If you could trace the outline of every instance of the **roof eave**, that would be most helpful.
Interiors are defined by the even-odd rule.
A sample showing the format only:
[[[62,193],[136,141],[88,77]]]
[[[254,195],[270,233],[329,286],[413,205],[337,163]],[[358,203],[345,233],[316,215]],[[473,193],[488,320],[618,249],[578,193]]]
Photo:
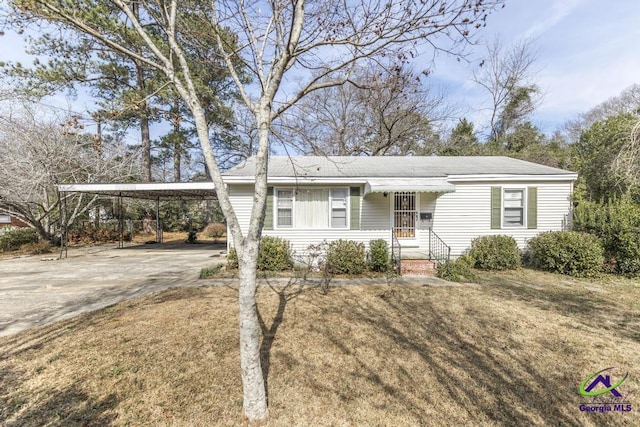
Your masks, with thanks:
[[[568,173],[564,174],[504,174],[485,174],[463,175],[448,175],[448,182],[476,181],[553,181],[575,181],[578,177],[578,173]]]
[[[473,181],[575,181],[579,175],[573,172],[564,174],[484,174],[462,175],[450,175],[445,178],[450,182]],[[426,177],[381,177],[377,176],[361,177],[305,177],[282,176],[278,177],[268,177],[268,184],[334,184],[345,183],[364,184],[368,181],[373,180],[422,178]],[[224,176],[223,179],[226,184],[253,184],[256,179],[252,176]]]
[[[347,183],[360,184],[364,184],[368,181],[366,177],[300,177],[288,176],[286,177],[268,177],[267,182],[270,184],[341,184]],[[253,184],[256,179],[252,176],[223,176],[224,184]]]

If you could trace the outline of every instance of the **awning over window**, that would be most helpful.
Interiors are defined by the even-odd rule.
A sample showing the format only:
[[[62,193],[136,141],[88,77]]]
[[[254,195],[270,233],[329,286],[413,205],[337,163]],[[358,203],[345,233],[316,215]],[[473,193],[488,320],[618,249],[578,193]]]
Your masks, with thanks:
[[[399,192],[403,191],[420,192],[439,192],[446,193],[455,191],[455,185],[447,182],[446,178],[388,178],[390,179],[378,178],[380,179],[368,180],[365,186],[365,194],[380,192]]]

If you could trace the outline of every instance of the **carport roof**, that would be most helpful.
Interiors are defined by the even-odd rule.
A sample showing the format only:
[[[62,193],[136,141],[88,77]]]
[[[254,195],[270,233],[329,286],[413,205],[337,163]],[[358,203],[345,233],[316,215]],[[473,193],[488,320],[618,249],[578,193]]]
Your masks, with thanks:
[[[59,192],[74,192],[94,194],[109,196],[118,196],[134,198],[156,200],[160,199],[165,200],[169,199],[186,200],[197,200],[216,199],[215,185],[211,182],[184,182],[179,183],[122,183],[100,184],[68,184],[58,185]]]

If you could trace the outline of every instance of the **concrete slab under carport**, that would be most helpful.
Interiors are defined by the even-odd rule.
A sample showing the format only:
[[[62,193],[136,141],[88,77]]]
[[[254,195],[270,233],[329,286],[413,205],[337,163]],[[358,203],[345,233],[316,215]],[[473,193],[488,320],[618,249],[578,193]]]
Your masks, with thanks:
[[[108,306],[124,300],[178,286],[197,286],[200,269],[224,261],[225,244],[199,244],[166,243],[162,244],[134,245],[119,249],[109,245],[80,248],[69,248],[67,258],[58,259],[58,253],[33,256],[25,256],[0,260],[0,336],[7,336],[34,326],[42,325]]]

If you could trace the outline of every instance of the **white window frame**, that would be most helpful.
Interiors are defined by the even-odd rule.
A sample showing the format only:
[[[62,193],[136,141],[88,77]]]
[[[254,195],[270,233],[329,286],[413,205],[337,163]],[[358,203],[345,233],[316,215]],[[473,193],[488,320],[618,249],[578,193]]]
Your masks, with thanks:
[[[294,224],[295,214],[295,188],[275,188],[274,191],[275,199],[273,217],[274,215],[274,228],[281,229],[291,229],[295,228],[295,222]],[[285,208],[280,208],[279,204],[280,200],[280,196],[279,195],[280,191],[291,191],[292,196],[291,197],[291,225],[279,225],[279,213],[280,209],[287,209]]]
[[[0,214],[0,224],[11,224],[11,216],[7,214]]]
[[[508,186],[502,188],[501,213],[501,224],[502,228],[509,229],[521,229],[527,227],[527,200],[528,196],[526,187],[519,187],[521,186],[514,187]],[[506,224],[505,219],[505,213],[507,208],[505,201],[506,200],[505,195],[508,192],[513,192],[516,191],[520,191],[522,194],[522,205],[520,209],[522,210],[522,224],[510,225]]]
[[[274,187],[274,201],[273,205],[274,229],[289,230],[295,229],[302,230],[350,230],[350,218],[351,206],[350,187],[346,186],[331,186],[329,187]],[[307,190],[328,190],[328,208],[327,212],[328,218],[328,227],[312,228],[302,228],[298,227],[295,220],[296,194],[298,190],[302,191]],[[344,190],[346,193],[346,226],[342,227],[332,227],[332,196],[333,190]],[[291,210],[292,214],[292,226],[281,226],[278,224],[279,196],[279,191],[292,191],[292,206]]]
[[[340,229],[342,230],[350,228],[350,187],[330,187],[329,190],[329,213],[328,211],[329,219],[329,229]],[[345,200],[345,225],[338,227],[333,225],[333,211],[334,209],[332,204],[333,200],[333,191],[343,191],[346,193]]]

